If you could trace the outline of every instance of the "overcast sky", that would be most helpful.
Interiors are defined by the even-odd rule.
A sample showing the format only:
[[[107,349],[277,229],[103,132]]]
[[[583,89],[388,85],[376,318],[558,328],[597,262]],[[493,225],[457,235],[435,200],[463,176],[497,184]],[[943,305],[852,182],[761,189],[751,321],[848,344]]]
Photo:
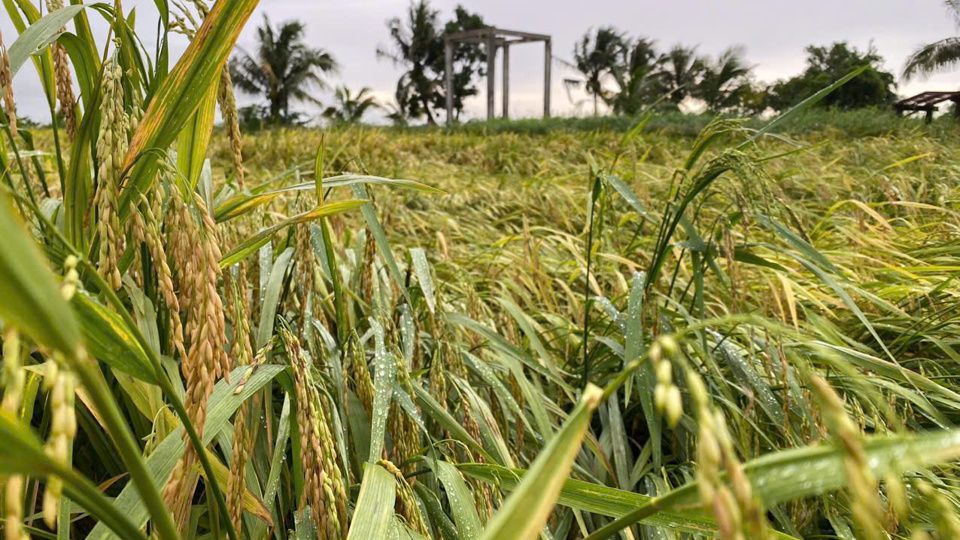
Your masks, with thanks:
[[[885,60],[888,69],[898,74],[906,57],[921,44],[959,34],[942,0],[674,0],[667,2],[659,0],[489,0],[460,1],[434,0],[432,5],[441,11],[441,20],[447,20],[458,3],[483,16],[488,23],[505,28],[553,35],[553,56],[570,60],[574,43],[590,28],[611,24],[634,36],[642,35],[655,39],[661,49],[680,43],[697,46],[701,54],[715,55],[730,45],[744,45],[757,78],[768,81],[790,76],[804,69],[804,46],[846,40],[863,50],[872,43]],[[275,22],[296,18],[305,22],[308,44],[329,50],[343,67],[330,83],[344,83],[354,90],[369,85],[384,102],[390,102],[400,70],[375,56],[376,45],[390,43],[385,21],[406,11],[408,0],[263,0],[241,35],[238,46],[253,50],[256,28],[265,13]],[[533,43],[511,47],[511,116],[538,116],[542,110],[543,45]],[[46,107],[34,69],[28,63],[15,77],[15,94],[19,112],[37,119],[47,119]],[[898,86],[898,94],[906,95],[925,90],[960,90],[960,70]],[[562,86],[562,79],[574,73],[555,62],[552,88],[554,114],[588,114],[587,106],[578,111]],[[138,8],[137,27],[143,41],[152,47],[156,24],[154,0],[124,0],[124,9]],[[5,11],[0,16],[0,27],[8,48],[17,34]],[[484,93],[468,102],[467,117],[485,115]],[[177,35],[171,51],[176,56],[186,47],[186,39]],[[95,21],[100,17],[90,12],[96,33],[104,27]],[[317,108],[301,107],[304,111],[316,114]],[[254,99],[240,96],[241,105]],[[329,102],[329,95],[320,95],[321,99]]]

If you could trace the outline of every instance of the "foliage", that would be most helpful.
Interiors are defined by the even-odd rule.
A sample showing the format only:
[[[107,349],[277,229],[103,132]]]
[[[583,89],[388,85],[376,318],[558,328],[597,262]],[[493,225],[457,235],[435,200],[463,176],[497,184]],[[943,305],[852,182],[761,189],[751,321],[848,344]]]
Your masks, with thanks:
[[[593,114],[598,115],[598,102],[602,99],[606,100],[607,94],[604,88],[604,79],[613,72],[617,70],[626,46],[624,34],[611,27],[600,27],[593,36],[588,32],[582,37],[581,41],[575,44],[573,54],[575,66],[584,76],[584,86],[587,93],[593,96]]]
[[[265,13],[263,23],[257,30],[257,48],[253,54],[241,50],[230,62],[230,70],[234,84],[246,93],[264,97],[267,101],[266,122],[277,124],[287,124],[295,122],[296,118],[290,111],[291,102],[299,101],[320,104],[310,90],[327,87],[323,76],[337,71],[338,66],[332,55],[324,49],[309,47],[304,41],[305,26],[299,21],[282,22],[275,30]]]
[[[583,85],[584,89],[593,99],[593,114],[598,115],[600,103],[604,103],[616,114],[636,115],[645,109],[656,108],[661,111],[679,110],[679,105],[690,97],[704,104],[709,113],[749,113],[761,112],[766,108],[761,92],[750,81],[751,67],[746,64],[743,47],[734,47],[724,51],[714,60],[698,55],[695,48],[678,45],[663,53],[657,51],[655,41],[642,37],[633,39],[613,27],[600,27],[593,33],[588,31],[575,45],[573,53],[574,66],[582,76],[582,80],[570,79],[565,82],[570,86]]]
[[[321,115],[335,124],[350,124],[359,123],[366,112],[372,109],[380,108],[369,87],[364,87],[354,95],[346,85],[340,85],[335,91],[335,105],[327,107]]]
[[[894,75],[884,70],[882,57],[872,48],[864,52],[859,50],[845,42],[836,42],[829,46],[808,46],[807,51],[807,67],[803,73],[787,80],[778,82],[771,87],[769,99],[770,105],[774,110],[785,110],[813,94],[820,89],[861,66],[869,66],[862,74],[820,102],[821,107],[833,107],[846,110],[867,107],[880,107],[889,105],[896,99]]]
[[[605,99],[614,112],[623,114],[636,115],[646,106],[655,104],[660,97],[656,94],[659,90],[658,84],[663,77],[661,69],[663,59],[657,55],[654,41],[641,37],[631,42],[627,40],[621,51],[624,58],[619,65],[615,64],[611,73],[618,87],[618,91]]]
[[[676,45],[664,54],[661,62],[663,75],[661,79],[661,92],[671,104],[677,106],[685,99],[695,93],[705,70],[705,60],[697,54],[696,47],[689,47],[681,45]]]
[[[439,11],[431,8],[428,0],[418,0],[411,3],[406,14],[406,21],[397,16],[387,22],[392,42],[391,46],[378,46],[377,55],[405,68],[405,72],[398,81],[395,96],[397,103],[394,120],[399,122],[401,113],[406,118],[416,119],[425,117],[428,124],[435,125],[437,112],[446,107],[444,35],[457,32],[482,28],[486,26],[481,16],[470,12],[458,5],[454,13],[454,18],[440,28]],[[481,61],[486,57],[484,47],[474,43],[459,43],[453,46],[453,62],[454,72],[452,77],[454,118],[458,119],[462,113],[465,99],[477,94],[476,79],[485,75]]]
[[[714,60],[706,61],[700,81],[695,88],[694,95],[705,103],[708,112],[735,111],[742,108],[749,109],[752,89],[749,78],[751,68],[745,63],[743,47],[733,47],[724,51]]]
[[[948,37],[932,43],[921,45],[907,60],[902,72],[903,77],[907,80],[953,69],[960,63],[960,37]],[[950,16],[953,20],[956,27],[960,28],[960,4],[955,0],[946,0],[945,4]]]

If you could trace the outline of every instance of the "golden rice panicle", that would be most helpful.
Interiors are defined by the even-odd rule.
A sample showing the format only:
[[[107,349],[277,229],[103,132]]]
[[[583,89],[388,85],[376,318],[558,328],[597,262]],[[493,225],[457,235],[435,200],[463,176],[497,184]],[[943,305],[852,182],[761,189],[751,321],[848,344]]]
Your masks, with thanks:
[[[122,181],[122,167],[128,147],[128,123],[123,104],[122,69],[115,60],[111,59],[104,64],[103,73],[100,132],[96,147],[100,165],[98,179],[99,185],[95,201],[99,210],[98,228],[101,243],[99,260],[101,272],[106,280],[116,291],[122,286],[122,278],[118,268],[119,260],[124,250],[124,235],[120,225],[118,204],[119,196],[119,187]]]
[[[61,367],[60,359],[54,358],[46,363],[45,383],[50,389],[50,401],[52,412],[49,437],[45,446],[45,452],[56,461],[66,464],[69,458],[69,449],[76,435],[76,419],[74,402],[76,381],[75,376],[67,367]],[[43,520],[49,528],[55,528],[62,492],[62,481],[52,476],[47,478],[47,483],[43,498],[42,506]]]
[[[234,437],[232,443],[232,456],[227,486],[227,507],[230,513],[230,519],[235,531],[240,531],[242,525],[241,521],[243,509],[243,503],[242,499],[249,448],[247,431],[248,403],[243,403],[239,409],[234,422]]]
[[[711,511],[716,521],[721,538],[736,540],[744,540],[744,518],[746,514],[754,538],[767,538],[767,527],[758,503],[753,499],[751,487],[738,461],[721,412],[713,410],[705,384],[698,374],[692,370],[687,370],[687,386],[690,392],[698,425],[698,443],[696,452],[698,468],[697,479],[701,504]],[[721,466],[728,473],[733,490],[721,480]]]
[[[4,540],[29,540],[29,537],[25,531],[23,525],[23,490],[24,480],[23,476],[11,476],[6,478],[4,486]]]
[[[219,263],[220,255],[211,218],[198,196],[194,201],[201,215],[200,221],[195,220],[178,187],[174,184],[171,189],[170,240],[172,252],[179,265],[177,272],[182,298],[188,299],[186,331],[189,341],[188,351],[181,361],[181,370],[184,376],[186,393],[185,406],[189,417],[200,435],[205,424],[208,400],[218,377],[228,373],[229,360],[225,350],[225,327],[223,307],[217,288],[220,272]],[[195,478],[191,470],[198,457],[192,445],[188,445],[183,457],[171,476],[164,491],[164,499],[173,512],[179,516],[183,515],[192,497]]]
[[[4,390],[2,405],[2,410],[10,414],[16,415],[19,409],[23,386],[25,379],[25,373],[21,361],[21,346],[19,333],[14,327],[8,326],[3,333],[3,360],[2,383]],[[23,489],[24,477],[15,475],[4,479],[4,540],[27,540],[28,536],[23,529]]]
[[[25,372],[22,365],[20,336],[16,328],[9,326],[3,331],[3,359],[2,384],[4,391],[2,410],[13,415],[18,413],[25,379]]]
[[[308,225],[304,224],[296,227],[296,255],[297,261],[296,268],[298,276],[296,280],[300,288],[300,295],[295,295],[295,299],[299,301],[299,309],[301,336],[305,337],[309,324],[308,319],[313,318],[316,306],[312,298],[315,290],[314,283],[314,278],[316,266],[316,257],[312,245]]]
[[[315,426],[318,420],[310,406],[309,374],[304,366],[298,343],[288,331],[281,330],[293,368],[294,381],[297,398],[297,419],[301,434],[301,462],[304,478],[304,496],[301,500],[299,510],[302,510],[307,503],[312,507],[312,514],[319,534],[323,534],[327,529],[326,497],[322,488],[324,473],[322,465],[319,461],[322,457],[318,430]]]
[[[389,426],[391,430],[391,437],[394,442],[394,460],[402,459],[406,461],[421,450],[420,431],[413,419],[395,401],[391,406],[389,421]],[[396,355],[396,364],[397,382],[413,396],[413,384],[407,367],[401,355]],[[408,463],[404,469],[412,469],[412,463]]]
[[[395,476],[397,483],[397,496],[395,506],[396,513],[404,518],[408,526],[420,534],[429,537],[430,533],[429,529],[417,503],[410,484],[409,484],[401,471],[390,461],[381,459],[377,463]]]
[[[654,395],[654,400],[657,410],[664,413],[671,428],[676,427],[683,413],[681,392],[673,382],[673,368],[671,360],[679,354],[679,349],[675,340],[670,336],[661,336],[650,348],[649,357],[654,366],[657,379]]]
[[[172,273],[167,260],[167,254],[162,240],[160,223],[155,208],[161,206],[159,187],[155,185],[146,195],[141,194],[139,208],[131,203],[132,230],[137,241],[146,245],[154,268],[157,275],[157,281],[159,290],[169,313],[170,323],[170,338],[173,349],[179,352],[181,359],[185,357],[183,330],[180,314],[180,304],[176,294]]]
[[[67,51],[59,42],[55,42],[52,47],[56,85],[56,94],[61,106],[61,111],[64,118],[64,126],[69,139],[73,141],[76,133],[77,125],[75,102],[72,86],[72,78]],[[62,8],[63,0],[47,0],[48,11],[52,12]],[[61,32],[66,31],[65,27],[61,27]]]
[[[234,529],[240,532],[243,507],[242,499],[249,448],[250,436],[248,432],[247,419],[249,412],[249,403],[244,402],[238,410],[234,423],[234,438],[232,444],[232,459],[227,489],[227,504]],[[224,275],[227,284],[226,293],[228,307],[233,316],[234,337],[231,350],[234,365],[246,365],[252,361],[249,320],[242,296],[246,286],[243,282],[243,272],[241,267],[234,277],[229,270]]]
[[[847,480],[851,503],[851,512],[855,521],[859,528],[859,537],[869,540],[879,540],[886,536],[881,527],[883,520],[883,511],[880,503],[878,483],[872,474],[863,445],[860,431],[846,412],[843,400],[824,379],[816,375],[811,375],[811,384],[815,392],[819,397],[824,408],[824,413],[844,452],[844,468]]]
[[[228,65],[224,65],[221,74],[218,92],[218,101],[229,144],[234,174],[238,189],[242,191],[245,187],[245,174],[243,166],[242,149],[242,135],[240,129],[236,101]]]
[[[201,226],[202,255],[205,259],[205,274],[204,285],[206,293],[205,298],[207,305],[205,310],[206,322],[210,327],[210,344],[214,356],[213,360],[214,374],[216,379],[223,378],[229,383],[229,374],[232,367],[230,357],[225,347],[226,341],[226,328],[223,302],[217,288],[222,276],[220,265],[222,254],[219,246],[220,242],[216,224],[200,194],[194,193],[194,202],[201,216],[200,222]]]
[[[917,487],[920,494],[928,505],[928,509],[932,515],[932,519],[935,529],[939,538],[944,539],[948,538],[951,539],[960,538],[960,517],[958,517],[955,504],[945,495],[938,489],[926,482],[918,482]]]
[[[328,539],[345,538],[347,530],[346,494],[342,474],[339,468],[335,443],[325,411],[325,403],[314,384],[310,365],[296,337],[287,330],[281,330],[293,368],[294,379],[298,402],[297,416],[303,439],[301,458],[305,478],[304,483],[305,500],[301,501],[301,509],[306,502],[310,503],[319,533]]]
[[[372,413],[372,408],[374,392],[374,387],[368,365],[365,352],[360,338],[354,330],[348,343],[351,352],[349,365],[350,369],[350,375],[353,379],[357,397],[368,416]]]
[[[16,137],[17,131],[17,124],[15,110],[15,106],[12,82],[12,74],[10,61],[8,52],[3,42],[2,33],[0,33],[0,93],[2,93],[3,109],[12,134]]]

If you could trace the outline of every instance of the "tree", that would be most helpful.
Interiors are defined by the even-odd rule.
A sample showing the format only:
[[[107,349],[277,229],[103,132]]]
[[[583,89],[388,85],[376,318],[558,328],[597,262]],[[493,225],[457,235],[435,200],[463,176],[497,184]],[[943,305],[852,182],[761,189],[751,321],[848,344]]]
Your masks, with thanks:
[[[667,96],[667,100],[675,106],[679,106],[683,100],[694,93],[705,68],[705,60],[696,54],[696,47],[686,47],[682,45],[676,45],[661,57],[660,62],[663,75],[660,79],[661,93]]]
[[[807,67],[803,73],[790,79],[776,83],[770,90],[770,105],[776,110],[784,110],[798,103],[858,68],[867,66],[867,69],[858,76],[832,92],[819,102],[818,106],[851,109],[874,106],[886,106],[896,100],[894,75],[883,69],[883,60],[872,47],[863,53],[846,42],[837,42],[829,46],[807,46]]]
[[[960,37],[947,37],[947,38],[922,46],[908,58],[902,73],[904,79],[908,80],[955,68],[960,62]],[[960,0],[946,0],[945,4],[949,13],[953,19],[956,27],[960,30]]]
[[[480,94],[476,83],[478,78],[486,76],[485,62],[486,56],[486,46],[474,43],[466,43],[460,42],[452,45],[453,74],[452,79],[454,120],[458,120],[463,110],[465,98]],[[484,28],[488,26],[480,15],[471,13],[459,5],[455,9],[454,18],[446,23],[444,30],[444,35]],[[437,58],[437,63],[434,67],[434,71],[440,75],[442,80],[445,73],[445,60],[442,54]],[[436,108],[445,108],[446,104],[445,87],[442,83],[440,95],[435,102]],[[441,39],[441,53],[443,43]]]
[[[285,124],[292,122],[297,116],[290,113],[290,105],[294,100],[320,104],[310,93],[311,88],[327,88],[323,76],[338,71],[338,65],[330,53],[320,48],[310,48],[304,42],[304,25],[298,21],[281,22],[276,31],[265,14],[263,23],[257,30],[257,48],[254,56],[242,50],[230,63],[231,76],[235,85],[248,94],[264,96],[268,102],[269,122]]]
[[[715,61],[705,60],[701,78],[694,91],[693,95],[703,101],[708,111],[712,113],[716,113],[739,110],[747,93],[751,90],[750,79],[751,67],[747,65],[744,57],[745,51],[742,46],[728,48],[719,55]]]
[[[372,89],[364,86],[355,96],[345,84],[336,88],[334,97],[335,105],[329,106],[323,111],[322,116],[335,124],[351,124],[361,122],[363,115],[369,110],[381,107],[372,95]]]
[[[573,54],[575,67],[580,71],[584,78],[584,84],[586,92],[593,96],[593,114],[598,115],[598,104],[600,100],[606,101],[608,94],[604,87],[604,79],[614,71],[627,46],[624,34],[612,27],[600,27],[592,36],[589,30],[579,42],[575,44]]]
[[[390,60],[396,65],[403,66],[406,70],[398,81],[396,92],[397,102],[409,119],[425,117],[428,124],[436,125],[435,110],[445,108],[446,97],[444,82],[445,76],[444,34],[485,27],[482,17],[469,12],[461,6],[456,7],[454,18],[445,24],[443,31],[439,30],[439,11],[431,8],[428,0],[419,0],[409,6],[405,20],[395,17],[387,22],[392,43],[392,47],[378,46],[377,53],[378,57]],[[483,76],[482,59],[486,57],[483,47],[478,44],[459,43],[453,47],[454,70],[453,77],[453,105],[455,118],[459,118],[464,106],[464,99],[479,93],[475,83],[477,75]]]
[[[661,59],[655,50],[655,41],[645,38],[639,38],[634,41],[625,40],[625,46],[621,51],[622,61],[612,67],[611,73],[618,87],[619,91],[607,98],[607,103],[615,113],[633,115],[638,113],[642,108],[655,102],[659,98],[657,91],[664,73],[661,69]]]

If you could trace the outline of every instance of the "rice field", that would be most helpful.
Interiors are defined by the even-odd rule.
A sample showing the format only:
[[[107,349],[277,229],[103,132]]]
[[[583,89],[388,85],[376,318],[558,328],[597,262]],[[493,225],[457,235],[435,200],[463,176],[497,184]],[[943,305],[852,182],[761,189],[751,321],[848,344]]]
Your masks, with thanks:
[[[146,53],[130,43],[118,18],[116,51],[105,54],[84,36],[66,40],[82,95],[64,128],[18,129],[6,108],[0,147],[0,314],[3,348],[0,454],[4,538],[453,539],[958,538],[959,384],[960,167],[957,131],[944,121],[931,128],[908,122],[857,130],[856,119],[789,129],[802,110],[765,122],[715,119],[691,132],[645,116],[623,129],[578,130],[551,123],[441,130],[358,127],[239,132],[221,65],[255,1],[236,0],[231,11],[216,2],[190,48],[165,77],[131,60]],[[49,73],[51,103],[67,92],[55,45],[28,59],[11,46],[12,65]],[[28,22],[52,37],[64,22],[56,18]],[[82,8],[69,6],[74,24],[83,29]],[[226,124],[210,130],[218,105]]]

